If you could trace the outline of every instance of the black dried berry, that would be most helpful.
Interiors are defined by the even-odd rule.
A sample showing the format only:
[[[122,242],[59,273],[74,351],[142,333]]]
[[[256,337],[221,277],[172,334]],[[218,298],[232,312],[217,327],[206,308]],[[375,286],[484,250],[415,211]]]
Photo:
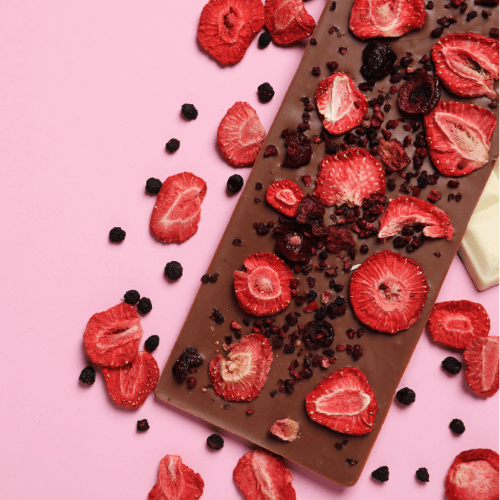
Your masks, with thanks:
[[[297,168],[310,164],[312,153],[311,140],[305,135],[297,130],[289,129],[284,129],[281,134],[285,141],[286,152],[285,156],[285,160],[281,166],[285,167]]]
[[[152,304],[150,299],[145,297],[142,297],[139,301],[137,307],[142,314],[146,314],[150,312],[152,309]]]
[[[331,324],[327,321],[313,321],[306,323],[303,333],[303,339],[305,344],[308,349],[314,350],[327,347],[331,345],[334,339],[334,330]]]
[[[172,369],[174,377],[180,382],[184,382],[186,379],[190,368],[195,368],[199,366],[203,363],[203,359],[194,347],[188,347],[181,355],[176,361]]]
[[[427,469],[425,468],[419,468],[416,472],[416,479],[422,482],[429,482],[429,474]]]
[[[265,31],[259,36],[258,43],[258,47],[262,49],[267,47],[270,43],[272,40],[272,38],[269,32]]]
[[[159,336],[157,335],[151,335],[145,342],[145,347],[147,351],[152,352],[158,347],[159,343]]]
[[[454,419],[450,422],[449,427],[454,434],[460,435],[464,433],[465,429],[464,423],[459,419]]]
[[[220,435],[216,434],[211,434],[207,439],[207,445],[210,449],[215,450],[220,450],[224,445],[224,441],[222,437]]]
[[[231,193],[233,194],[239,192],[243,186],[244,182],[242,177],[238,174],[234,174],[228,178],[227,185],[227,190]]]
[[[447,372],[450,374],[455,375],[459,373],[461,371],[462,367],[462,363],[457,359],[451,356],[449,356],[442,361],[442,368]]]
[[[171,138],[166,144],[166,150],[171,153],[172,153],[178,150],[180,146],[180,142],[178,139],[174,138]]]
[[[363,64],[361,68],[361,73],[366,80],[380,80],[387,76],[394,65],[397,57],[390,45],[378,42],[370,42],[363,51],[362,56]]]
[[[385,482],[389,480],[389,470],[387,466],[382,466],[372,472],[371,477],[380,482]]]
[[[260,101],[264,103],[266,103],[270,101],[273,97],[275,93],[275,92],[272,86],[267,82],[264,83],[258,86],[258,96]]]
[[[408,388],[407,387],[400,389],[396,394],[396,398],[398,402],[404,405],[408,405],[414,402],[415,400],[415,392]]]
[[[142,432],[143,432],[147,431],[150,427],[146,418],[142,420],[138,420],[137,423],[137,431]]]
[[[161,189],[162,185],[162,183],[159,179],[153,178],[149,178],[146,183],[146,187],[145,188],[147,193],[150,194],[155,195],[159,193]]]
[[[404,83],[400,89],[397,103],[399,108],[403,111],[412,114],[428,114],[436,107],[440,100],[441,92],[439,81],[437,78],[427,73],[418,74]]]
[[[183,104],[181,109],[182,111],[183,116],[188,120],[192,120],[196,119],[198,115],[198,111],[197,110],[193,104]]]
[[[182,266],[179,262],[175,261],[172,261],[167,263],[164,269],[164,273],[167,278],[171,281],[177,281],[183,274],[183,270]]]
[[[110,230],[109,235],[109,240],[114,243],[118,243],[123,241],[125,239],[126,233],[121,227],[115,227]]]
[[[134,305],[139,301],[140,297],[140,295],[138,291],[134,290],[130,290],[125,293],[124,297],[124,301],[129,304]]]
[[[224,321],[224,317],[218,308],[214,307],[214,308],[211,314],[210,315],[210,319],[216,323],[217,324],[222,324]]]
[[[91,385],[95,382],[95,371],[93,367],[91,366],[86,366],[81,372],[79,378],[80,381],[85,384],[90,386]]]

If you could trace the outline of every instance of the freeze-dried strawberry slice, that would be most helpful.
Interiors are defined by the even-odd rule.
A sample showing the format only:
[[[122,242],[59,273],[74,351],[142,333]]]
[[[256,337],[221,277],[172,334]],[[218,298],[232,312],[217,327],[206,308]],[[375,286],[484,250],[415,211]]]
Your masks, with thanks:
[[[306,397],[306,410],[311,419],[338,432],[356,435],[366,434],[372,430],[378,408],[378,403],[364,373],[357,368],[347,367],[335,371],[319,383]]]
[[[446,176],[464,176],[481,167],[488,161],[491,140],[496,124],[496,116],[490,111],[472,104],[449,101],[441,101],[430,114],[424,116],[424,123],[432,161],[438,170]]]
[[[274,435],[284,441],[293,442],[297,437],[300,428],[299,423],[289,418],[286,418],[281,420],[277,420],[270,429],[270,433]]]
[[[204,180],[187,171],[169,177],[164,181],[152,213],[150,223],[150,230],[160,241],[178,243],[186,241],[196,233],[201,216],[201,205],[206,193],[207,187]]]
[[[143,332],[136,310],[131,304],[121,303],[102,312],[94,314],[90,319],[84,332],[83,339],[87,354],[92,362],[100,366],[123,366],[133,361],[137,356]]]
[[[472,449],[460,453],[455,459],[447,474],[445,495],[448,500],[497,500],[499,496],[499,455],[495,451],[488,449]]]
[[[200,475],[184,464],[180,456],[176,455],[166,455],[159,463],[158,482],[149,493],[148,500],[193,500],[201,497],[204,489],[204,482]]]
[[[249,334],[239,342],[231,345],[231,349],[226,358],[216,355],[209,364],[209,375],[215,394],[229,401],[251,401],[256,398],[266,381],[273,359],[273,352],[269,340],[261,334]]]
[[[296,500],[296,494],[292,485],[293,477],[281,458],[262,449],[258,449],[246,453],[241,457],[233,472],[233,479],[240,490],[245,500]]]
[[[479,395],[485,397],[489,397],[495,394],[499,388],[499,336],[492,336],[490,337],[479,337],[472,340],[467,346],[464,352],[464,358],[467,364],[467,368],[465,373],[467,382],[474,392]]]
[[[223,65],[234,64],[242,59],[256,34],[261,30],[264,24],[264,9],[261,0],[210,0],[204,7],[201,14],[197,32],[198,39],[202,47],[206,50]]]
[[[478,337],[487,337],[490,330],[490,319],[484,307],[480,304],[464,300],[461,301],[449,301],[436,303],[429,317],[428,325],[428,330],[432,339],[447,346],[459,349],[465,349],[469,342]]]
[[[499,79],[499,41],[471,32],[450,34],[440,39],[434,46],[431,53],[435,66],[435,73],[447,89],[458,96],[471,98],[485,96],[495,100],[497,96],[493,89],[494,81]]]
[[[316,185],[314,193],[327,206],[339,206],[345,203],[350,207],[361,206],[364,199],[372,194],[385,195],[385,175],[381,163],[373,156],[362,148],[353,148],[335,155],[325,157],[319,164],[319,172],[316,179]]]
[[[354,35],[362,39],[381,37],[398,37],[413,30],[421,28],[424,24],[426,16],[425,8],[425,4],[423,0],[355,0],[351,12],[349,26]]]
[[[441,209],[426,201],[419,198],[400,196],[390,201],[388,206],[380,220],[380,230],[378,236],[380,238],[385,238],[393,236],[402,230],[405,226],[424,225],[423,234],[428,237],[437,238],[445,237],[446,239],[451,240],[454,234],[454,229],[451,223],[450,217]]]
[[[357,126],[362,122],[363,116],[367,111],[367,105],[368,99],[361,91],[357,89],[352,79],[345,73],[334,73],[320,83],[315,93],[315,101],[317,109],[321,116],[323,121],[323,125],[329,133],[337,135],[343,134]]]
[[[302,0],[266,0],[265,5],[265,24],[274,42],[280,44],[290,44],[306,38],[312,34],[316,25],[314,18],[308,13]]]
[[[396,139],[392,139],[388,140],[380,139],[378,150],[379,155],[382,162],[385,166],[387,172],[392,172],[401,170],[410,164],[411,161],[408,155],[407,155],[401,142]]]
[[[394,252],[386,250],[375,254],[363,262],[352,275],[350,286],[350,300],[355,314],[359,320],[374,330],[394,334],[411,326],[419,319],[427,298],[429,287],[422,268],[411,259],[405,258]]]
[[[232,165],[243,167],[252,166],[256,159],[266,137],[266,133],[254,109],[246,102],[240,102],[238,101],[229,109],[219,125],[217,133],[217,142],[221,152],[225,159]]]
[[[275,181],[267,188],[266,195],[266,200],[277,210],[287,216],[294,217],[296,213],[298,205],[304,196],[304,195],[299,186],[294,182],[290,180],[281,180],[279,181]]]
[[[237,300],[242,310],[249,314],[256,316],[264,316],[277,313],[286,308],[291,301],[290,281],[293,277],[292,270],[277,255],[268,252],[249,255],[244,261],[246,272],[234,271],[234,287]]]
[[[136,409],[142,406],[150,392],[155,388],[159,378],[159,370],[155,359],[149,352],[140,351],[134,361],[122,367],[116,368],[103,367],[102,372],[105,380],[108,393],[115,403],[126,408],[132,409]]]

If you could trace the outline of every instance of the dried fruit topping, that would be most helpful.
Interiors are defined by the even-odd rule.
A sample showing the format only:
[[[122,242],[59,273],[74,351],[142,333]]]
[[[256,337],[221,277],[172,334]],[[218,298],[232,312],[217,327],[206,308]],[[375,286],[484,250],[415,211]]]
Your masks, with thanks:
[[[275,248],[275,253],[279,254],[293,262],[300,262],[309,261],[311,257],[312,244],[311,240],[302,234],[294,232],[290,232],[278,236]]]
[[[397,103],[399,108],[403,111],[410,114],[427,114],[435,108],[440,100],[441,92],[439,81],[437,78],[427,73],[418,73],[403,84],[400,89]]]
[[[164,271],[165,276],[171,281],[176,281],[182,277],[183,271],[182,265],[179,262],[175,261],[171,261],[166,264]]]
[[[272,86],[267,82],[264,83],[258,86],[258,96],[260,101],[264,103],[266,103],[270,101],[273,97],[275,93],[275,92]]]
[[[207,445],[210,449],[217,450],[221,450],[224,445],[224,441],[222,437],[220,435],[216,434],[211,434],[207,439]]]
[[[146,184],[145,189],[148,194],[155,195],[159,193],[161,189],[162,185],[162,183],[159,179],[153,178],[148,178]]]
[[[128,290],[124,295],[124,301],[128,304],[135,305],[140,299],[140,295],[138,291],[134,290]]]
[[[86,366],[81,372],[79,378],[80,382],[89,386],[94,384],[95,380],[95,369],[91,366]]]
[[[332,326],[328,321],[321,320],[319,321],[313,321],[306,323],[303,332],[303,337],[304,343],[309,350],[316,350],[322,348],[326,348],[331,345],[334,339],[334,330]]]
[[[322,201],[307,194],[300,202],[297,208],[296,215],[296,222],[300,224],[312,224],[316,221],[322,221],[325,213],[325,207]]]
[[[387,466],[382,466],[375,470],[371,473],[371,477],[380,482],[385,482],[389,480],[389,470]]]
[[[146,340],[144,345],[146,350],[149,352],[154,352],[159,345],[160,340],[158,335],[152,335]]]
[[[165,148],[168,152],[172,153],[178,150],[180,146],[180,142],[178,139],[174,138],[171,138],[166,144]]]
[[[311,140],[306,135],[299,131],[291,129],[284,129],[281,134],[285,141],[285,146],[286,150],[285,155],[285,159],[282,165],[284,167],[297,168],[310,164],[312,153]]]
[[[277,210],[287,216],[292,217],[296,215],[298,205],[304,196],[299,186],[294,182],[290,180],[283,180],[279,181],[275,181],[266,189],[266,201],[270,204]]]
[[[184,382],[189,374],[191,369],[196,368],[202,364],[203,359],[196,349],[193,347],[188,347],[181,355],[176,361],[172,369],[174,377],[180,382]]]
[[[365,79],[371,81],[376,81],[385,78],[393,67],[397,57],[390,45],[379,42],[369,42],[363,51],[362,56],[363,64],[360,71]]]
[[[232,194],[239,192],[243,186],[244,182],[243,178],[238,174],[234,174],[228,178],[227,185],[227,190]]]
[[[405,151],[402,143],[396,139],[385,140],[381,138],[378,148],[380,159],[386,168],[386,172],[388,173],[401,170],[410,164],[411,160]]]
[[[404,405],[407,406],[415,402],[415,392],[411,389],[407,387],[400,389],[396,394],[396,398],[399,403]]]
[[[441,364],[443,369],[448,373],[452,375],[456,375],[457,374],[461,371],[462,367],[462,363],[457,359],[455,357],[449,356],[443,360]]]
[[[491,336],[487,337],[477,338],[471,341],[467,346],[464,352],[464,357],[467,367],[465,372],[467,383],[476,394],[485,397],[489,397],[493,395],[498,391],[499,385],[499,336]]]
[[[270,429],[270,433],[276,436],[284,441],[293,442],[297,437],[300,428],[298,422],[295,421],[289,418],[284,418],[286,419],[279,420],[274,423]]]
[[[327,237],[325,244],[327,250],[333,253],[338,254],[344,250],[348,250],[354,247],[354,240],[352,234],[348,229],[341,227],[340,228],[334,225],[330,225],[327,229],[328,230]]]
[[[429,474],[427,468],[419,468],[416,472],[416,477],[418,481],[423,482],[429,482]]]
[[[119,243],[123,241],[124,240],[126,236],[126,232],[120,227],[113,227],[109,232],[109,240],[113,243]]]
[[[463,422],[459,419],[454,419],[450,422],[449,427],[454,434],[461,435],[465,430],[465,426]]]
[[[181,108],[181,112],[185,119],[190,120],[194,120],[196,119],[198,115],[198,111],[194,105],[192,104],[187,103],[183,104]]]
[[[150,427],[148,422],[147,419],[141,419],[143,420],[138,420],[137,423],[136,428],[138,432],[144,432],[148,430],[149,430]]]

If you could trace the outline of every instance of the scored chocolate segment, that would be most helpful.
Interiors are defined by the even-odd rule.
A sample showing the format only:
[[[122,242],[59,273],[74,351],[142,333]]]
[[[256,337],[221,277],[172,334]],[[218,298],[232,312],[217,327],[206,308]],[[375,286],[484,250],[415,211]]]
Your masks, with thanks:
[[[319,164],[325,155],[325,144],[312,142],[313,155],[308,165],[296,168],[282,168],[285,152],[282,130],[298,128],[304,112],[303,96],[312,102],[321,78],[312,74],[312,68],[320,67],[323,75],[328,75],[331,68],[350,75],[357,85],[364,82],[360,70],[365,42],[355,38],[348,30],[351,2],[339,0],[333,12],[327,3],[314,35],[317,44],[308,46],[210,266],[208,272],[221,274],[217,282],[202,285],[157,386],[156,395],[161,399],[291,460],[341,485],[352,486],[357,482],[391,405],[398,385],[422,332],[452,260],[456,253],[468,222],[498,155],[498,131],[494,136],[489,161],[484,167],[460,179],[460,202],[447,199],[449,178],[440,177],[435,185],[422,188],[421,199],[426,199],[433,188],[444,196],[434,204],[450,216],[455,232],[451,240],[426,238],[425,244],[410,255],[423,269],[429,283],[429,293],[420,319],[409,329],[393,335],[375,332],[359,322],[348,303],[346,315],[330,321],[336,333],[333,345],[359,342],[364,354],[356,360],[344,352],[337,352],[335,365],[325,370],[316,367],[311,378],[297,381],[292,394],[278,392],[273,398],[269,394],[278,389],[277,381],[289,377],[288,367],[297,357],[277,348],[267,381],[257,398],[249,403],[227,402],[215,396],[212,389],[201,390],[210,383],[207,366],[224,341],[224,337],[231,333],[229,326],[234,319],[243,325],[243,317],[251,320],[250,327],[243,326],[242,335],[250,334],[254,320],[239,309],[233,290],[234,270],[243,271],[243,262],[250,254],[274,251],[276,237],[271,234],[260,236],[252,225],[256,222],[278,221],[279,214],[265,202],[255,205],[255,183],[262,182],[265,190],[274,180],[289,179],[298,184],[305,194],[312,194]],[[339,433],[313,422],[306,413],[304,401],[307,394],[327,375],[340,368],[353,366],[363,371],[380,405],[373,430],[363,436],[352,436]],[[454,15],[459,21],[446,29],[447,33],[475,31],[487,36],[493,24],[493,15],[486,21],[479,17],[468,23],[458,9],[446,9],[436,2],[434,9],[429,11],[423,28],[388,42],[399,57],[412,57],[414,62],[410,66],[419,67],[418,62],[438,41],[430,36],[440,17]],[[175,361],[189,345],[195,347],[205,360],[196,374],[198,386],[193,390],[175,380],[171,372]],[[409,255],[405,249],[394,249],[391,237],[386,243],[375,238],[360,239],[353,233],[358,252],[353,264],[359,264],[375,253],[384,250],[394,250],[405,256]],[[338,294],[329,287],[330,278],[323,273],[311,272],[316,279],[317,303],[323,291],[332,293],[331,303],[340,295],[348,300],[351,274],[340,271],[335,283],[345,286]],[[300,424],[300,437],[292,443],[282,441],[268,433],[273,423],[284,418],[292,419]],[[385,99],[391,85],[388,76],[374,85],[373,91],[366,93],[369,100],[382,95],[391,108],[385,115],[385,122],[398,119],[397,94]],[[300,311],[299,325],[314,320],[314,313],[307,313],[293,301],[287,309],[273,316],[277,325],[284,325],[287,313]],[[315,110],[310,110],[309,129],[303,132],[310,138],[321,133],[321,120]],[[409,134],[415,142],[415,131],[406,131],[401,123],[390,133],[403,144]],[[385,177],[396,181],[396,190],[386,192],[391,199],[401,195],[399,188],[404,179],[396,172]],[[209,317],[216,306],[226,321],[217,325]],[[487,108],[490,101],[485,98],[459,100]],[[350,340],[345,331],[366,329],[363,337]],[[277,146],[278,156],[263,157],[266,146]],[[328,265],[342,267],[342,261],[329,253]],[[435,171],[427,156],[420,170]],[[301,272],[297,277],[300,281],[299,289],[310,289]],[[458,99],[443,89],[441,100]],[[313,180],[307,188],[301,178],[309,174]],[[325,223],[329,223],[333,208],[326,208]],[[348,443],[339,449],[334,445],[346,439]],[[236,239],[242,240],[241,247],[231,244]],[[338,26],[341,38],[331,26]],[[255,411],[250,415],[245,412],[246,407]],[[317,265],[317,256],[310,261]],[[413,153],[413,145],[406,150]]]

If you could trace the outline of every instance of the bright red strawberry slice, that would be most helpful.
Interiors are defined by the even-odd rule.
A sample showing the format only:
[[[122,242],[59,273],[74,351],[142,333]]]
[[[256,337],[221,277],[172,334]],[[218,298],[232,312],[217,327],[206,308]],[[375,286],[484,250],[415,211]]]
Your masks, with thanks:
[[[495,394],[499,388],[499,336],[492,336],[490,337],[479,337],[474,339],[468,344],[464,353],[464,358],[467,364],[467,368],[465,374],[468,385],[473,389],[476,394],[485,397],[489,397]]]
[[[180,456],[176,455],[166,455],[159,463],[158,482],[149,493],[148,500],[191,500],[198,499],[202,496],[204,488],[204,482],[200,475],[184,464]]]
[[[461,301],[449,301],[436,303],[430,315],[428,325],[428,330],[432,339],[447,346],[458,349],[465,349],[469,342],[478,337],[487,337],[490,330],[490,319],[484,307],[480,304],[464,300]]]
[[[150,392],[154,390],[159,378],[159,371],[158,366],[153,356],[149,352],[140,351],[134,361],[122,367],[114,368],[103,367],[102,372],[105,379],[107,389],[110,396],[116,404],[131,409],[136,409],[142,406]]]
[[[378,236],[380,238],[385,238],[393,236],[402,230],[405,226],[424,225],[423,235],[437,239],[444,237],[450,241],[455,233],[449,217],[445,212],[427,201],[413,197],[400,196],[390,201],[388,206],[380,220],[380,230]]]
[[[314,193],[327,206],[339,206],[346,203],[349,207],[361,206],[364,199],[372,194],[385,195],[385,175],[381,163],[373,156],[362,148],[353,148],[344,152],[325,157],[319,164],[319,172],[316,179],[316,185]]]
[[[240,102],[238,101],[229,109],[219,125],[217,133],[217,139],[218,145],[222,154],[230,164],[235,166],[246,167],[253,165],[263,144],[266,134],[254,109],[246,102]]]
[[[242,59],[256,34],[261,30],[264,24],[264,9],[261,0],[209,0],[202,10],[198,27],[197,34],[200,45],[223,65],[234,64]]]
[[[261,334],[249,334],[239,342],[231,345],[231,349],[226,358],[216,355],[209,364],[209,376],[216,395],[228,401],[251,401],[256,398],[266,381],[273,359],[273,352],[269,340]]]
[[[356,435],[366,434],[372,430],[378,408],[378,403],[364,373],[357,368],[349,367],[337,370],[320,382],[306,397],[306,410],[311,419],[338,432]]]
[[[449,101],[441,101],[431,113],[424,115],[425,129],[430,150],[430,156],[435,166],[444,176],[464,176],[481,167],[488,161],[491,140],[496,124],[496,116],[490,111],[472,104]]]
[[[364,115],[367,111],[367,105],[368,99],[355,85],[350,76],[345,73],[334,73],[320,83],[315,93],[315,101],[317,109],[323,120],[323,125],[329,133],[337,135],[343,134],[359,125],[362,121]]]
[[[151,216],[150,227],[152,233],[161,241],[178,243],[186,241],[196,233],[201,216],[201,205],[206,193],[207,187],[204,180],[187,171],[169,177],[164,181]]]
[[[425,4],[423,0],[355,0],[351,12],[349,26],[354,35],[362,39],[381,37],[398,37],[413,30],[421,28],[424,24],[426,16],[425,8]]]
[[[126,303],[121,303],[105,311],[95,314],[90,318],[83,336],[84,345],[91,361],[100,366],[123,366],[134,361],[138,354],[139,346],[143,333],[139,317],[134,307]]]
[[[426,301],[429,287],[422,268],[411,259],[405,258],[394,252],[386,250],[375,254],[363,262],[359,268],[353,273],[350,284],[350,300],[355,314],[360,321],[374,330],[393,334],[409,328],[419,319]]]
[[[280,44],[290,44],[301,40],[311,35],[315,28],[316,24],[314,18],[308,13],[302,0],[266,0],[265,5],[265,24],[271,35],[274,42]]]
[[[278,181],[274,181],[266,190],[266,199],[270,205],[271,205],[277,210],[287,216],[294,217],[296,213],[298,205],[304,196],[304,195],[299,186],[294,182],[290,180],[282,180]]]
[[[445,495],[448,500],[498,500],[499,496],[499,455],[495,451],[488,449],[472,449],[460,453],[455,459],[447,474]]]
[[[262,449],[257,449],[244,454],[233,471],[233,479],[240,490],[245,500],[295,500],[296,496],[295,491],[292,485],[293,477],[281,458]]]
[[[287,307],[291,300],[290,281],[293,277],[292,270],[277,255],[267,252],[249,255],[244,261],[246,272],[234,271],[234,287],[237,300],[242,310],[249,314],[256,316],[264,316],[274,314],[281,311]]]
[[[499,41],[474,33],[455,33],[443,37],[434,46],[431,53],[435,66],[435,74],[449,91],[461,97],[467,97],[471,98],[485,96],[496,101],[497,95],[493,88],[494,81],[499,79]]]

